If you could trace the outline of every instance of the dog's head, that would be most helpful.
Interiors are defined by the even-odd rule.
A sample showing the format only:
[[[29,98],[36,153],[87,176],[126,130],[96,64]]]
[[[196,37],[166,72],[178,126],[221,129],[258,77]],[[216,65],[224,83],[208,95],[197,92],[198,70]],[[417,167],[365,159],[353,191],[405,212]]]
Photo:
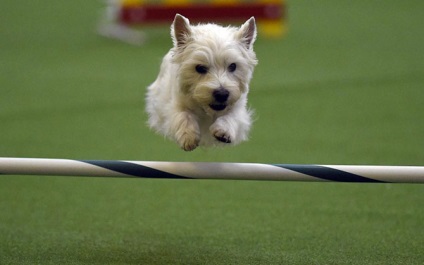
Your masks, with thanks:
[[[199,106],[209,115],[213,115],[227,111],[239,100],[242,95],[247,93],[254,68],[257,63],[256,56],[253,50],[253,44],[256,38],[256,25],[253,17],[246,21],[240,28],[228,27],[222,27],[215,24],[190,25],[189,20],[181,15],[177,14],[171,27],[171,35],[174,43],[173,54],[173,62],[179,65],[178,80],[181,91],[190,103]]]

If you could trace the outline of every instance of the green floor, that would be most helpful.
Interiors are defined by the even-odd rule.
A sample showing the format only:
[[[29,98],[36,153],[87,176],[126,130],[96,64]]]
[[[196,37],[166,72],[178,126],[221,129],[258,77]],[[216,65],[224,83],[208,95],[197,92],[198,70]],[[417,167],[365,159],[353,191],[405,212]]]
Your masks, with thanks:
[[[423,1],[289,1],[289,33],[284,40],[268,40],[259,36],[256,47],[259,63],[251,85],[250,104],[256,111],[256,120],[249,142],[227,149],[200,149],[188,153],[147,129],[144,108],[144,88],[155,79],[161,58],[172,45],[166,27],[148,30],[149,40],[144,46],[136,47],[99,37],[94,33],[101,6],[101,1],[73,1],[6,1],[0,5],[0,157],[24,157],[139,160],[339,164],[424,165],[424,66]],[[309,183],[241,181],[117,179],[41,176],[0,176],[0,264],[424,264],[424,185]]]

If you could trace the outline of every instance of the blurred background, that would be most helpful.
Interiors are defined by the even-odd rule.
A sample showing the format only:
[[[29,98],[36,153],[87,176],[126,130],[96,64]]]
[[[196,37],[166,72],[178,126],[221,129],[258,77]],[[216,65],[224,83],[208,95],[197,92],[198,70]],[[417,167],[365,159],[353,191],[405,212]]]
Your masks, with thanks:
[[[255,46],[259,62],[251,86],[250,105],[257,113],[250,141],[234,148],[211,150],[197,150],[191,154],[183,152],[173,143],[153,133],[147,128],[144,107],[144,94],[147,86],[156,79],[161,59],[172,45],[166,24],[144,29],[146,39],[144,45],[136,46],[98,36],[96,29],[106,4],[96,1],[47,2],[43,3],[6,1],[2,4],[1,27],[1,47],[0,155],[5,156],[53,157],[189,161],[238,161],[282,163],[415,164],[424,164],[424,121],[423,58],[424,36],[421,25],[422,7],[420,1],[386,2],[384,6],[372,1],[361,1],[354,4],[348,1],[330,1],[323,3],[304,1],[289,1],[287,13],[288,32],[283,38],[275,39],[259,36]]]
[[[269,38],[260,33],[254,46],[259,60],[251,85],[249,104],[256,114],[250,140],[236,147],[217,149],[199,149],[185,153],[174,143],[154,133],[147,128],[144,98],[146,87],[155,80],[162,57],[172,46],[168,24],[142,26],[144,44],[135,45],[98,35],[98,29],[106,4],[100,1],[8,1],[0,3],[0,157],[12,157],[184,161],[390,165],[424,165],[424,66],[423,1],[330,1],[288,0],[286,14],[287,32],[280,38]],[[358,262],[403,261],[419,265],[424,259],[421,250],[424,236],[423,187],[418,185],[362,185],[218,181],[130,180],[3,176],[0,180],[0,255],[4,262],[30,263],[48,256],[53,265],[65,261],[100,263],[113,261],[123,263],[180,261],[185,264],[222,261],[243,263],[292,261],[299,264],[315,262],[341,264],[352,259]]]

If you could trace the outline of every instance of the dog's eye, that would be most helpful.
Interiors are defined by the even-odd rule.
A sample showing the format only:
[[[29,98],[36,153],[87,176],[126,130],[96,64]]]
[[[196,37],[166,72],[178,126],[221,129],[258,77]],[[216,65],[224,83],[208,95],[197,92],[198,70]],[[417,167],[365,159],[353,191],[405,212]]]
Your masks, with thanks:
[[[235,63],[231,63],[228,68],[229,72],[234,72],[236,69],[236,64]]]
[[[195,69],[197,73],[198,72],[200,74],[206,74],[208,72],[208,68],[206,66],[202,65],[196,65]]]

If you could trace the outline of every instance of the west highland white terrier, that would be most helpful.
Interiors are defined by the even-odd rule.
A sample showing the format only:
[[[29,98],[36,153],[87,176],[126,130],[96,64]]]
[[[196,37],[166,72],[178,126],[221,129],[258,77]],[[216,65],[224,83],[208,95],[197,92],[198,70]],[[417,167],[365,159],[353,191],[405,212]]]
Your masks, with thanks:
[[[191,25],[187,18],[177,14],[171,27],[171,35],[174,45],[163,59],[158,77],[148,88],[146,107],[149,117],[148,123],[151,128],[168,138],[175,140],[181,148],[187,151],[193,150],[198,146],[217,146],[234,145],[247,140],[252,121],[252,112],[247,107],[247,97],[249,89],[249,85],[257,60],[253,49],[253,45],[256,38],[256,25],[253,17],[246,21],[240,28],[230,27],[224,27],[214,24],[207,24]]]

